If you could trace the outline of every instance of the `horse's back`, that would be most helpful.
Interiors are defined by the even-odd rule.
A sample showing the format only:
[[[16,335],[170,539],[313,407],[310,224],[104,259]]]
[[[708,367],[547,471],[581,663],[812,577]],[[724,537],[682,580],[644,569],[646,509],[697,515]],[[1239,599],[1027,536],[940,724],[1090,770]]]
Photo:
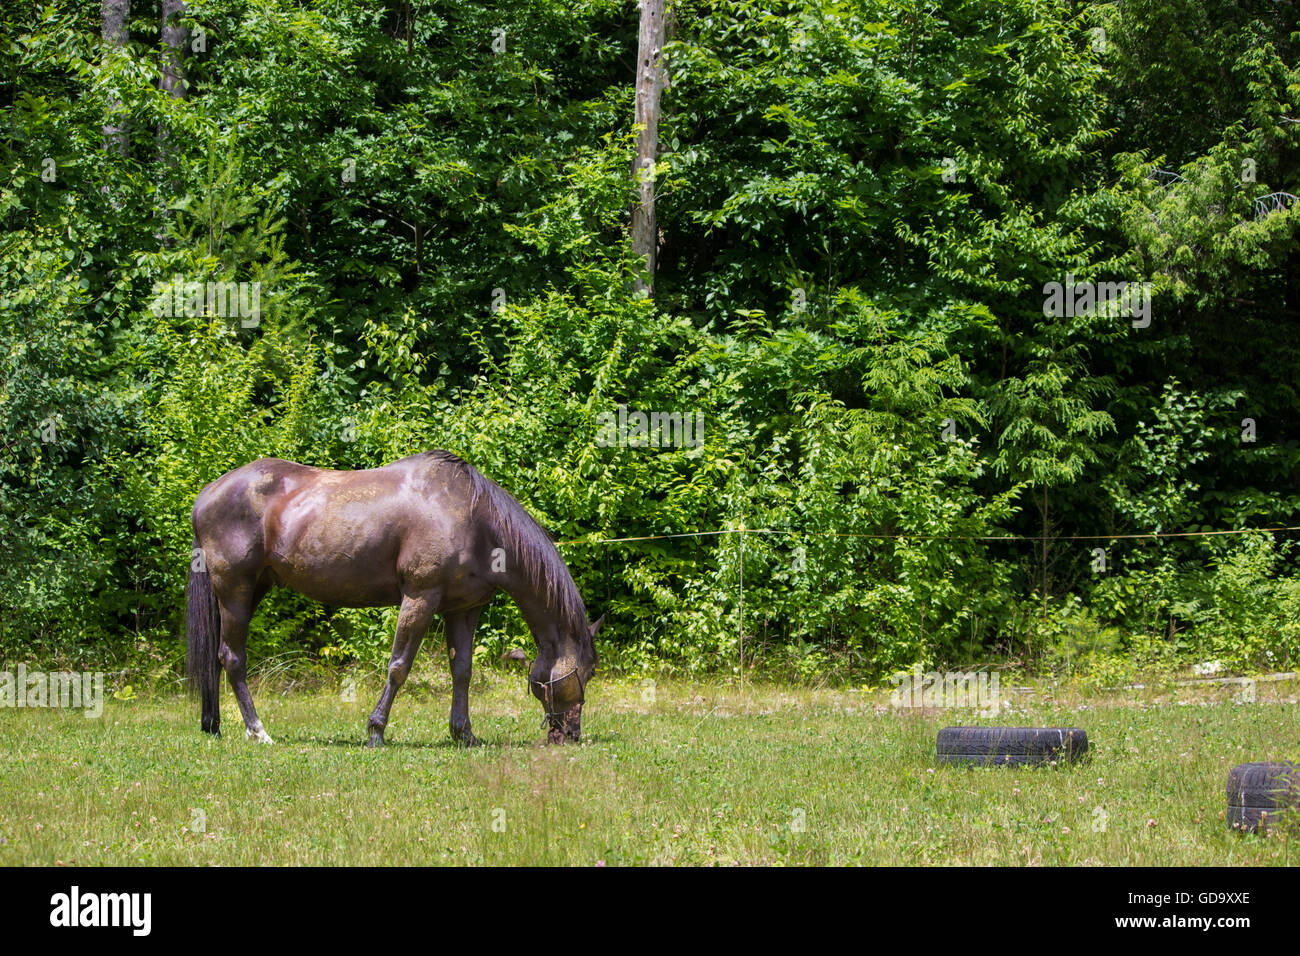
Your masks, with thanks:
[[[467,468],[464,462],[447,452],[421,452],[374,469],[350,470],[325,469],[274,457],[261,458],[227,472],[203,488],[196,500],[194,511],[195,517],[215,511],[225,516],[248,516],[260,520],[271,503],[305,487],[315,484],[360,488],[386,484],[392,486],[400,473],[416,475],[438,470],[453,462]]]
[[[241,574],[255,573],[264,563],[266,555],[264,520],[268,507],[317,470],[297,463],[275,458],[263,458],[229,471],[203,488],[197,497],[192,512],[192,523],[196,539],[202,548],[209,571],[219,578]]]
[[[230,471],[204,487],[196,499],[192,515],[196,533],[218,522],[224,525],[238,524],[244,521],[260,523],[268,504],[303,482],[312,478],[320,469],[277,458],[262,458]]]
[[[474,497],[474,476],[465,463],[445,452],[424,452],[375,469],[343,471],[316,468],[281,459],[263,458],[228,473],[202,490],[194,509],[195,531],[210,561],[249,574],[269,573],[275,581],[328,603],[357,606],[395,604],[405,589],[442,576],[475,539],[470,516]]]

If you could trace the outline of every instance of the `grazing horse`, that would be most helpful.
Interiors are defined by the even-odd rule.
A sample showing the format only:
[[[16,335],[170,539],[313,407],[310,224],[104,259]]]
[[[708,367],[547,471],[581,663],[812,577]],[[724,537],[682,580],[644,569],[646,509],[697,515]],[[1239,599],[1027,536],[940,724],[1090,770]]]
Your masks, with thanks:
[[[578,742],[585,688],[597,665],[593,639],[604,619],[588,624],[583,599],[549,535],[508,492],[450,452],[433,451],[412,455],[385,467],[358,471],[325,470],[274,458],[260,459],[225,474],[201,490],[193,508],[194,550],[188,589],[187,660],[190,686],[201,694],[203,731],[220,736],[219,673],[223,667],[241,710],[248,737],[272,743],[258,717],[246,680],[246,650],[249,622],[256,607],[273,584],[288,587],[323,603],[346,607],[400,606],[387,682],[368,723],[370,746],[382,746],[392,704],[408,673],[435,614],[443,615],[452,676],[451,736],[462,745],[476,745],[468,712],[473,634],[482,609],[500,589],[517,603],[538,647],[529,688],[542,703],[549,726],[548,743]]]

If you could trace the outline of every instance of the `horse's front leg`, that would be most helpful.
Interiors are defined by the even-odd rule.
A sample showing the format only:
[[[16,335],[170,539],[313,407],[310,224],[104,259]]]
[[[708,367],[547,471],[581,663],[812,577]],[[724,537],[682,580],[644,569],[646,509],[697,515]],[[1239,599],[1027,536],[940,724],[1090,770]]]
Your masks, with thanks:
[[[400,608],[393,649],[390,660],[386,685],[368,723],[370,734],[368,746],[373,747],[383,746],[385,730],[394,699],[407,677],[432,619],[436,605],[436,596],[428,593],[419,595],[408,595],[404,597]]]
[[[476,746],[482,743],[471,731],[468,707],[468,694],[472,671],[473,647],[473,635],[482,610],[482,606],[445,614],[446,636],[452,676],[452,702],[449,725],[452,738],[464,746]]]

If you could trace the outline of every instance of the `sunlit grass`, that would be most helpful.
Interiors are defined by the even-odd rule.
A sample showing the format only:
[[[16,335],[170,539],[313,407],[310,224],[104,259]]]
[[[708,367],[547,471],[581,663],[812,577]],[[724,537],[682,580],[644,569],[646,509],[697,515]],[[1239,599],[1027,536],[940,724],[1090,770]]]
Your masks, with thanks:
[[[470,701],[475,731],[489,746],[466,752],[448,743],[446,675],[435,674],[433,686],[413,684],[398,698],[384,751],[364,750],[365,722],[376,688],[360,688],[353,703],[336,694],[255,690],[261,715],[276,744],[262,747],[245,740],[230,693],[223,698],[224,740],[203,737],[193,703],[177,696],[110,700],[99,720],[60,710],[0,710],[0,864],[636,864],[774,864],[1221,865],[1294,863],[1300,855],[1285,839],[1231,834],[1223,822],[1226,774],[1238,762],[1300,757],[1296,682],[1261,687],[1256,703],[1234,702],[1232,688],[1085,696],[1044,686],[1017,696],[1013,711],[995,720],[1006,725],[1078,725],[1088,730],[1092,754],[1086,765],[1031,770],[940,768],[934,761],[935,733],[943,725],[992,721],[971,711],[891,710],[887,693],[679,683],[592,682],[580,747],[545,748],[539,710],[518,679],[490,671],[477,678]]]

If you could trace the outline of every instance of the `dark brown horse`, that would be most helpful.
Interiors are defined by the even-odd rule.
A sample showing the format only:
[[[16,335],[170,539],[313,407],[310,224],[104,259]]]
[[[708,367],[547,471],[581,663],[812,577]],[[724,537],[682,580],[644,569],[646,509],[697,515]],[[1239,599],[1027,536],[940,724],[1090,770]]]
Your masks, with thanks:
[[[451,736],[462,745],[475,745],[468,712],[473,634],[482,609],[500,589],[518,604],[538,646],[529,687],[543,704],[551,743],[579,739],[582,702],[597,662],[593,639],[603,620],[589,625],[581,595],[550,537],[512,496],[448,451],[415,454],[382,468],[358,471],[325,470],[278,459],[260,459],[225,474],[202,490],[193,508],[194,550],[188,594],[187,656],[190,685],[202,694],[202,730],[219,736],[220,669],[224,667],[251,738],[271,743],[256,713],[246,680],[246,649],[249,622],[257,605],[273,584],[290,587],[318,601],[348,607],[401,605],[386,685],[369,720],[370,746],[381,746],[393,700],[405,680],[435,614],[444,616],[452,677]]]

